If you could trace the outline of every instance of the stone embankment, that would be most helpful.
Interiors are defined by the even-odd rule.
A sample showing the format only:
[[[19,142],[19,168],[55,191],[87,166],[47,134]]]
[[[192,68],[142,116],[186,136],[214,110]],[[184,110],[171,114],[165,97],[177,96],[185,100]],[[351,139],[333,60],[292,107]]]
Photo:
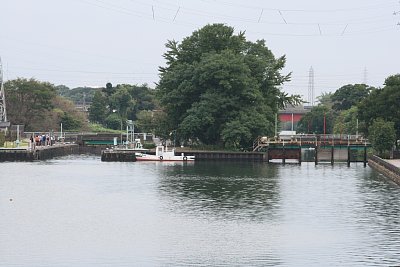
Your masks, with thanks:
[[[368,165],[375,169],[381,173],[388,177],[398,184],[400,185],[400,160],[386,160],[382,159],[379,157],[375,156],[371,156],[368,161]]]
[[[57,144],[52,146],[39,146],[34,149],[20,148],[16,148],[0,149],[0,162],[9,161],[26,161],[43,160],[50,159],[55,157],[64,156],[72,154],[80,154],[80,147],[76,144]]]

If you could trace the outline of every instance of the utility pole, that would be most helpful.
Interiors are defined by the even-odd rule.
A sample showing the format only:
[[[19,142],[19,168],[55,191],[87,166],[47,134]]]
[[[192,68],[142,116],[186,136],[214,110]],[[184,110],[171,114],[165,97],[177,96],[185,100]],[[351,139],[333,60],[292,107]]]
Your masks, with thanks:
[[[310,106],[314,107],[314,71],[312,65],[309,70],[309,75],[308,92],[308,98]]]
[[[1,58],[0,59],[0,129],[5,129],[7,132],[7,130],[10,125],[10,123],[7,119],[6,105],[4,88],[3,83],[3,72]]]

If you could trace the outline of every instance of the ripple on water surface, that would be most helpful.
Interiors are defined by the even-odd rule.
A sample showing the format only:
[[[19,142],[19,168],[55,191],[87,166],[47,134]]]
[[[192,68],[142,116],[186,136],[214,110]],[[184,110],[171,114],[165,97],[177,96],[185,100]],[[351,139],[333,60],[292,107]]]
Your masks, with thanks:
[[[256,163],[200,162],[183,164],[149,163],[102,163],[98,157],[80,156],[30,163],[1,163],[0,188],[0,266],[362,266],[395,266],[400,260],[400,188],[372,170],[356,164],[348,168],[344,165],[317,165],[306,163],[299,165],[280,165]]]

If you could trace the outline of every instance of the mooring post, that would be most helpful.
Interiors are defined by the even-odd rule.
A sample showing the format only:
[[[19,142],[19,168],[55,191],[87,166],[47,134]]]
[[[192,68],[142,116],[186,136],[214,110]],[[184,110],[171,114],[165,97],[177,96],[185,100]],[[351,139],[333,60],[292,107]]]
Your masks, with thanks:
[[[331,165],[334,165],[334,146],[332,146],[331,151]]]
[[[316,145],[314,152],[315,150],[315,165],[318,165],[318,148]]]
[[[350,167],[350,153],[351,155],[350,150],[350,146],[348,146],[348,150],[347,153],[348,151],[347,155],[348,153],[347,162],[347,166]]]
[[[367,148],[365,145],[364,150],[364,167],[368,166],[367,165]]]
[[[302,160],[301,147],[299,147],[298,156],[298,163],[301,164]]]
[[[266,158],[267,163],[269,163],[269,147],[267,147],[266,152],[266,156],[265,154]]]
[[[285,152],[285,147],[283,143],[282,159],[282,163],[285,164],[286,157]]]

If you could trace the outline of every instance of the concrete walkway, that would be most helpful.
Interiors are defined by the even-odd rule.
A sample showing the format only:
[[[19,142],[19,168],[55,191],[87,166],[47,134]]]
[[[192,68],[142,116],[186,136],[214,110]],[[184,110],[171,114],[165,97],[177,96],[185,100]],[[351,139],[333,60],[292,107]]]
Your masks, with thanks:
[[[398,168],[400,168],[400,159],[394,159],[390,160],[386,160],[387,162]]]

